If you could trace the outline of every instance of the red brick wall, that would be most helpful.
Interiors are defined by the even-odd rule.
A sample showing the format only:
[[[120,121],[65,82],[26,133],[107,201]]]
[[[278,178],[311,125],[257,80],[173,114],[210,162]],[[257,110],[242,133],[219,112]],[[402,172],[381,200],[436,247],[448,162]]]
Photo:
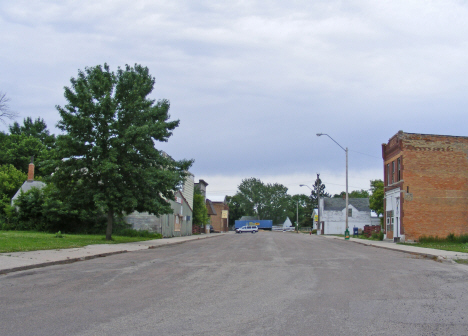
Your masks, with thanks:
[[[414,134],[401,132],[397,134],[401,143],[402,169],[402,176],[403,182],[401,183],[402,195],[401,214],[403,230],[407,240],[418,240],[420,236],[425,235],[444,237],[450,233],[461,234],[468,234],[468,137],[460,137]],[[409,186],[409,193],[405,192]]]

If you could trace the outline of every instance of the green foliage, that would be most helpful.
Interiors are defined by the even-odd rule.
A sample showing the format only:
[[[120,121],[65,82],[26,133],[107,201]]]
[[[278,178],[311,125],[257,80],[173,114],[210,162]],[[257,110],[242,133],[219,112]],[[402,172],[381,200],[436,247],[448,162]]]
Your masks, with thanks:
[[[436,236],[421,236],[419,239],[419,243],[448,243],[463,244],[467,244],[468,242],[468,234],[460,235],[458,236],[453,233],[449,233],[446,238],[444,238]]]
[[[288,216],[292,222],[296,222],[299,216],[299,227],[312,227],[313,223],[313,211],[311,199],[307,195],[301,194],[291,196],[288,208]],[[300,214],[297,216],[297,211]]]
[[[44,145],[48,148],[54,147],[55,141],[55,136],[50,134],[46,124],[42,118],[38,118],[33,121],[31,117],[28,117],[23,120],[23,124],[22,126],[18,123],[14,121],[14,124],[9,126],[10,134],[19,136],[23,135],[27,137],[32,137],[38,139]]]
[[[384,233],[382,232],[372,232],[371,237],[371,239],[375,240],[379,240],[382,241],[384,237]]]
[[[198,192],[194,192],[193,209],[193,222],[192,220],[193,225],[199,226],[203,226],[209,223],[209,218],[205,202],[205,197]]]
[[[104,230],[104,224],[105,220],[104,213],[93,205],[89,200],[78,198],[74,200],[69,197],[63,198],[59,191],[52,183],[41,189],[33,188],[25,193],[22,192],[14,203],[18,210],[8,212],[9,228],[17,230],[28,230],[52,232],[62,231],[63,232],[102,233]]]
[[[13,134],[2,137],[2,144],[1,142],[2,149],[0,152],[0,165],[6,165],[11,164],[17,169],[27,174],[29,165],[31,161],[31,157],[33,156],[38,159],[35,160],[36,166],[36,173],[39,177],[42,173],[41,163],[43,157],[47,157],[47,153],[48,149],[43,145],[39,139],[21,134],[19,135]]]
[[[313,229],[312,232],[312,234],[317,234],[317,229]]]
[[[384,209],[383,201],[384,199],[384,184],[382,180],[376,179],[378,180],[371,180],[370,182],[371,190],[371,194],[369,198],[369,206],[371,210],[372,210],[379,216],[383,215]]]
[[[369,198],[369,192],[366,190],[362,189],[360,190],[354,190],[348,193],[348,198]],[[346,192],[344,191],[339,194],[336,194],[332,197],[335,198],[345,198],[346,194]]]
[[[239,194],[237,194],[233,196],[226,196],[226,200],[229,207],[229,225],[230,227],[234,227],[235,223],[235,221],[239,219],[243,216],[246,215],[246,211],[242,208],[242,196]]]
[[[117,230],[115,234],[119,236],[130,237],[140,237],[156,239],[162,239],[163,236],[160,233],[150,232],[146,230],[135,230],[130,228],[126,228],[121,230]]]
[[[147,211],[152,214],[157,215],[172,212],[168,199],[174,199],[174,193],[184,181],[192,161],[186,160],[176,161],[154,147],[154,141],[166,142],[172,134],[173,130],[179,125],[179,121],[169,121],[169,103],[166,99],[156,102],[148,97],[153,89],[155,79],[149,75],[148,68],[137,65],[133,67],[118,68],[116,73],[110,71],[108,64],[79,70],[77,78],[71,78],[71,87],[65,87],[65,97],[68,103],[63,107],[57,106],[61,119],[57,125],[65,134],[57,138],[57,157],[47,165],[49,173],[54,173],[52,179],[63,196],[91,200],[95,208],[101,209],[107,213],[108,219],[106,239],[111,239],[114,215],[121,216],[126,213]]]
[[[130,237],[115,235],[112,240],[106,242],[104,235],[65,234],[61,239],[55,239],[55,234],[39,232],[25,231],[0,231],[0,253],[11,252],[19,252],[52,249],[77,248],[93,244],[111,244],[133,242],[158,239],[152,236],[150,237]]]
[[[235,196],[235,200],[238,204],[239,209],[242,209],[243,215],[251,216],[255,216],[260,219],[269,219],[273,220],[273,223],[282,223],[288,217],[288,209],[291,204],[291,196],[287,194],[287,187],[277,183],[271,184],[264,184],[261,180],[254,178],[247,179],[244,179],[238,187],[238,191]]]
[[[60,232],[62,231],[58,231],[55,235],[55,238],[64,238],[65,236]]]
[[[320,178],[320,174],[317,174],[317,178],[315,182],[314,183],[313,188],[310,195],[311,205],[313,209],[318,208],[318,198],[321,197],[330,197],[330,194],[326,192],[325,191],[326,186],[322,182]]]
[[[0,165],[0,215],[5,215],[5,208],[10,205],[11,199],[27,178],[26,174],[18,170],[11,164],[7,164],[5,165]]]

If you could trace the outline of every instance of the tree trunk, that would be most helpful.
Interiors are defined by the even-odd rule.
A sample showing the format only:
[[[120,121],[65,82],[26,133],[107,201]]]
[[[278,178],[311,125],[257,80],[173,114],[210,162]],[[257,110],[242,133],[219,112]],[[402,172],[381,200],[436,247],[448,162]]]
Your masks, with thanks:
[[[112,240],[111,234],[112,235],[113,217],[113,210],[111,209],[108,210],[107,219],[107,223],[106,236],[106,240]]]

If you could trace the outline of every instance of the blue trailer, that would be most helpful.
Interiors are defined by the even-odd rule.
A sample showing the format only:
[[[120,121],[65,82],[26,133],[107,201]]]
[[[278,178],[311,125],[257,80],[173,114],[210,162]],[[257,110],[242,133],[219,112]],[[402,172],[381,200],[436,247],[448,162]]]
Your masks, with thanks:
[[[272,230],[272,226],[273,224],[272,220],[236,220],[235,223],[235,229],[240,228],[244,226],[257,226],[259,230],[260,229],[267,230]]]

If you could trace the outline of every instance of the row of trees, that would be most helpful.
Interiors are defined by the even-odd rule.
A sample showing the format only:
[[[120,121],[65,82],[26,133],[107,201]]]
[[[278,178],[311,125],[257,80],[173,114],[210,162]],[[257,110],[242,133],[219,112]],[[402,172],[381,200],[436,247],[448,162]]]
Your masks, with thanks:
[[[234,225],[234,221],[244,216],[253,216],[259,219],[271,219],[276,224],[283,223],[288,217],[294,222],[299,219],[298,226],[308,227],[312,225],[312,217],[313,209],[318,208],[318,201],[319,197],[331,197],[321,179],[318,173],[317,178],[311,189],[310,195],[300,194],[291,196],[287,193],[288,188],[281,184],[276,183],[272,184],[263,182],[256,178],[250,178],[242,180],[235,195],[227,197],[230,209],[230,225]],[[371,194],[366,190],[353,191],[349,193],[349,198],[369,198],[370,208],[380,216],[383,212],[383,184],[382,180],[371,180]],[[345,192],[332,196],[339,199],[345,196]]]
[[[16,123],[9,127],[10,134],[0,133],[0,177],[9,180],[0,190],[2,202],[0,210],[5,225],[20,227],[29,222],[36,222],[36,229],[55,230],[63,225],[63,230],[83,231],[102,224],[103,218],[107,218],[106,239],[111,239],[114,219],[134,211],[145,211],[157,215],[172,212],[167,199],[174,199],[174,193],[182,184],[193,161],[189,160],[176,161],[163,152],[155,148],[155,142],[166,142],[179,124],[178,120],[169,121],[169,102],[165,100],[156,101],[149,98],[155,83],[147,68],[137,64],[133,67],[118,68],[116,72],[111,71],[108,64],[79,70],[77,78],[71,78],[71,87],[65,87],[66,106],[56,106],[61,118],[56,126],[64,133],[56,137],[50,134],[43,120],[26,118],[22,126]],[[19,213],[12,210],[7,203],[25,179],[31,155],[36,158],[36,176],[48,184],[47,188],[22,195],[18,201]]]

